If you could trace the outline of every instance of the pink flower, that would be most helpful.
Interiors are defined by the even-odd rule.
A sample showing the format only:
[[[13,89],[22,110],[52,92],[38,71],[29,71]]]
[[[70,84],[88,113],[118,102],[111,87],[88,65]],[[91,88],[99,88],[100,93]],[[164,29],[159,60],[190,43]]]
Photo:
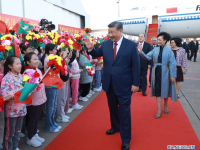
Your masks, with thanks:
[[[60,41],[61,43],[66,41],[64,40],[66,39],[61,39]]]
[[[25,42],[25,46],[27,46],[29,43],[30,42]]]
[[[20,43],[20,42],[18,38],[15,38],[15,42],[18,46]]]
[[[36,40],[36,37],[33,37],[33,40]]]

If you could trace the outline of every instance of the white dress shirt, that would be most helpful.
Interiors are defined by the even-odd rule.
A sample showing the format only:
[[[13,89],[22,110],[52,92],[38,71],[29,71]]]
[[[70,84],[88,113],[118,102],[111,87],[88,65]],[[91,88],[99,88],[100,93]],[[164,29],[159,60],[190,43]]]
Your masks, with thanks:
[[[123,39],[123,35],[121,38],[117,43],[118,45],[115,47],[117,48],[116,51],[116,56],[121,45]],[[113,48],[114,50],[115,43],[114,41],[113,44]]]
[[[138,43],[142,46],[142,48],[143,50],[144,40],[143,43],[139,43],[141,42]],[[141,45],[141,44],[142,44],[143,45]]]

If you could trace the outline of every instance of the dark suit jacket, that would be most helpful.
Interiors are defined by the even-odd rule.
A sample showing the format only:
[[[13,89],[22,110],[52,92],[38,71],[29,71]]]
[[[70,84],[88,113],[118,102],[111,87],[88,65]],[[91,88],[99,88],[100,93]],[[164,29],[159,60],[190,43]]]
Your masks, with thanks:
[[[103,72],[103,76],[102,87],[105,92],[107,92],[109,88],[111,80],[112,82],[114,91],[117,95],[126,96],[130,96],[132,95],[131,88],[132,85],[139,86],[140,84],[140,66],[139,55],[137,47],[137,44],[123,37],[123,39],[120,47],[117,53],[115,60],[113,60],[113,42],[110,40],[103,42],[102,46],[101,47],[97,49],[93,49],[90,53],[93,57],[98,57],[103,56],[104,63]]]
[[[199,45],[198,41],[196,41],[196,45],[195,46],[194,41],[192,41],[189,43],[189,47],[192,53],[196,53],[198,50],[198,45]]]
[[[148,69],[148,65],[150,65],[150,61],[148,61],[144,60],[140,55],[140,65],[142,69]],[[144,43],[142,50],[145,54],[146,54],[151,51],[151,45],[149,43],[145,42]]]
[[[187,51],[185,52],[189,52],[189,42],[188,45],[185,41],[183,44],[183,48]]]

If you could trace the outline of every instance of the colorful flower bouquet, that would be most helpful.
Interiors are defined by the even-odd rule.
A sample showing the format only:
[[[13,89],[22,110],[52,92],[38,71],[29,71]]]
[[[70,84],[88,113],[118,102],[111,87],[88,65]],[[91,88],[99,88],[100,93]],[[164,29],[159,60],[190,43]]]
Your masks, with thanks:
[[[20,42],[18,38],[16,36],[9,34],[2,36],[0,40],[0,52],[3,52],[3,55],[5,59],[8,55],[10,50],[12,50],[14,48],[14,44],[18,46]]]
[[[90,29],[87,25],[87,28],[86,26],[84,30],[86,33],[87,34],[91,33],[92,29],[91,31],[91,27]]]
[[[100,63],[103,63],[103,57],[99,57],[98,60]]]
[[[90,76],[94,76],[95,72],[95,70],[92,64],[90,63],[85,63],[85,68],[83,70],[88,72],[89,77]]]
[[[73,41],[71,39],[70,34],[66,31],[63,33],[61,33],[60,37],[59,37],[57,42],[58,48],[59,49],[60,47],[62,51],[65,51],[66,48],[71,49],[73,49]]]
[[[7,34],[9,35],[5,35],[1,37],[1,45],[5,47],[5,50],[10,51],[12,49],[13,43],[13,39],[12,41],[13,37],[11,34]],[[3,49],[2,48],[2,50],[3,50]],[[5,52],[5,51],[4,50],[4,52]]]
[[[59,74],[61,71],[61,57],[60,57],[57,55],[50,55],[46,58],[50,61],[47,63],[47,66],[51,68],[56,74]]]
[[[83,41],[83,35],[79,34],[74,34],[74,36],[75,40],[79,43],[82,43]]]
[[[38,48],[39,43],[43,42],[43,40],[40,36],[39,34],[35,34],[34,32],[29,31],[29,34],[26,35],[25,40],[27,42],[33,47],[36,49]]]
[[[67,64],[65,60],[65,58],[63,58],[63,53],[61,56],[61,75],[63,75],[67,76],[68,72],[72,73],[70,69],[69,69]]]
[[[38,84],[37,89],[36,87],[36,91],[38,91],[42,88],[43,84],[40,84],[41,78],[40,80],[40,75],[37,71],[37,70],[30,69],[26,69],[23,75],[22,74],[23,78],[22,85],[23,86],[26,84],[24,83]]]
[[[108,36],[103,36],[103,40],[106,41],[110,39],[111,38],[107,35]]]
[[[32,31],[37,34],[39,33],[40,26],[38,25],[32,25],[34,28],[33,27]]]

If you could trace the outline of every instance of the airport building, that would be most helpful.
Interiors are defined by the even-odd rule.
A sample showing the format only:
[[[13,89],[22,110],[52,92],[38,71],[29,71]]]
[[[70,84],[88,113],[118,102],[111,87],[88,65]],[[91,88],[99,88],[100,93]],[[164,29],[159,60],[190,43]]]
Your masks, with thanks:
[[[63,30],[78,29],[82,29],[87,26],[90,26],[90,17],[86,12],[80,0],[0,0],[0,20],[1,20],[5,21],[8,26],[14,26],[15,23],[21,18],[32,19],[30,20],[34,22],[39,22],[42,18],[46,19],[56,25],[56,30],[60,28],[58,27],[65,29]]]

